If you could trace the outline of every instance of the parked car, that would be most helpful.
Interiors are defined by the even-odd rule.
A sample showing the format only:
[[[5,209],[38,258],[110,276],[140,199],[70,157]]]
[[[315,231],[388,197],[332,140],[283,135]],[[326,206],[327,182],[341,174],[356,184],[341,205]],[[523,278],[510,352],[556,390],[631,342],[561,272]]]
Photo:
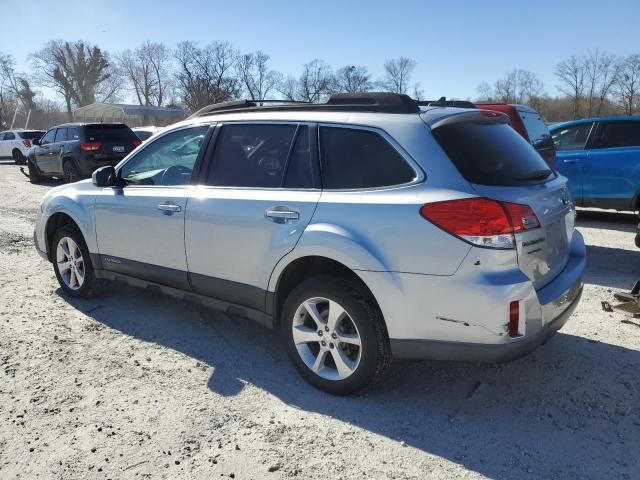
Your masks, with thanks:
[[[38,130],[30,130],[17,129],[0,132],[0,158],[10,158],[17,164],[23,164],[25,163],[28,150],[32,147],[32,141],[41,137],[44,133],[44,131]]]
[[[139,139],[143,142],[149,139],[153,135],[158,132],[161,128],[153,126],[147,126],[145,127],[138,127],[132,128],[133,131]]]
[[[583,238],[574,228],[574,210],[564,178],[552,172],[533,148],[509,126],[503,113],[457,108],[422,108],[405,94],[334,94],[326,104],[258,104],[248,101],[211,106],[155,136],[114,167],[102,167],[89,180],[51,190],[43,200],[36,219],[35,244],[41,256],[51,261],[61,288],[72,297],[95,296],[107,282],[116,279],[154,288],[177,297],[198,299],[203,303],[280,330],[286,350],[299,373],[314,386],[334,394],[349,394],[378,379],[394,357],[499,362],[521,356],[547,341],[568,319],[581,297],[585,254]]]
[[[640,117],[604,117],[578,120],[555,125],[550,130],[558,152],[557,170],[569,180],[569,184],[577,206],[604,208],[620,210],[640,210]]]
[[[70,123],[53,127],[45,133],[41,139],[34,141],[34,147],[28,151],[28,162],[29,176],[31,183],[36,183],[47,177],[54,177],[63,178],[68,182],[73,182],[90,176],[93,171],[100,167],[107,165],[115,165],[142,142],[127,125],[115,123]]]
[[[481,103],[476,103],[476,106],[481,109],[501,112],[506,114],[509,118],[511,126],[526,140],[533,146],[552,169],[556,169],[556,153],[553,141],[548,128],[537,111],[528,105],[509,104]]]

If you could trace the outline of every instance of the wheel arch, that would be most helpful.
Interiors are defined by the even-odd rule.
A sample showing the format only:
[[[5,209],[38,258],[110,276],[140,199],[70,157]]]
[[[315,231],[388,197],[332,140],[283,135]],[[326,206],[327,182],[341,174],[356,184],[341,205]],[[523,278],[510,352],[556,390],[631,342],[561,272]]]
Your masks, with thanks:
[[[51,260],[51,242],[58,228],[65,225],[73,225],[79,230],[83,237],[88,249],[92,253],[97,252],[97,245],[90,213],[84,209],[70,199],[66,198],[60,198],[57,206],[57,210],[50,215],[46,221],[43,234],[48,258]]]

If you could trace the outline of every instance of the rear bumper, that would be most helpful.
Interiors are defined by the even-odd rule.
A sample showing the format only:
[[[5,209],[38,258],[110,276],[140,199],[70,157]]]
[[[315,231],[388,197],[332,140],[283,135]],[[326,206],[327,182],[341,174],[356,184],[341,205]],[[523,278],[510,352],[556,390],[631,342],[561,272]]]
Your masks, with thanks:
[[[576,285],[577,289],[576,296],[569,306],[563,312],[532,336],[526,336],[519,340],[508,343],[496,344],[476,344],[472,343],[429,340],[403,340],[391,339],[391,347],[393,355],[398,358],[429,359],[469,362],[504,362],[517,359],[531,352],[554,336],[556,332],[564,326],[574,311],[580,301],[583,289],[581,281]]]

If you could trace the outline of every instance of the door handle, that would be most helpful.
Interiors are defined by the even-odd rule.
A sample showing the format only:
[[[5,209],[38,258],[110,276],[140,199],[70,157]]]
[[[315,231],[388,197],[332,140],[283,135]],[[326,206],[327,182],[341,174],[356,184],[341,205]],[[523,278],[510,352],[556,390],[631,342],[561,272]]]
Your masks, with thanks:
[[[567,159],[563,160],[563,163],[568,164],[578,164],[580,159],[576,158],[577,159]]]
[[[180,212],[183,208],[181,206],[169,201],[166,202],[158,205],[157,208],[162,211],[166,212],[169,214],[176,212]]]
[[[299,220],[299,213],[286,207],[273,207],[265,210],[265,216],[276,221],[280,223],[284,223],[287,221]]]

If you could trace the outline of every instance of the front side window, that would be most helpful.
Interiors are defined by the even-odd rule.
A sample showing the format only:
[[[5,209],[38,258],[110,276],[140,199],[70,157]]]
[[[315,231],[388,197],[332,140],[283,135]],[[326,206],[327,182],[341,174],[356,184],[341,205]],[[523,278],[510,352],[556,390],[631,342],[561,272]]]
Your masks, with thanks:
[[[292,160],[296,163],[304,163],[304,157],[309,157],[309,148],[304,146],[304,138],[292,149],[292,145],[298,129],[298,125],[282,124],[228,124],[223,126],[217,141],[206,185],[232,187],[275,188],[282,187],[284,174],[287,167],[287,162]],[[306,180],[292,179],[297,182]]]
[[[557,150],[561,151],[566,150],[581,150],[585,148],[593,123],[592,122],[588,122],[555,129],[551,134]]]
[[[55,140],[56,143],[61,142],[63,142],[67,140],[67,129],[65,128],[58,128],[56,133]]]
[[[323,187],[327,189],[350,189],[384,187],[405,184],[414,180],[417,176],[405,159],[378,133],[366,130],[345,128],[321,127],[320,134],[320,149],[323,183]]]
[[[209,126],[206,125],[183,129],[169,133],[151,142],[126,163],[121,169],[119,175],[126,185],[185,185],[189,183],[196,160]]]
[[[48,144],[53,143],[55,136],[56,129],[52,129],[47,132],[44,136],[41,141],[41,145],[45,145]]]
[[[640,146],[640,122],[606,122],[602,124],[596,145],[593,148],[610,148],[633,147]]]

